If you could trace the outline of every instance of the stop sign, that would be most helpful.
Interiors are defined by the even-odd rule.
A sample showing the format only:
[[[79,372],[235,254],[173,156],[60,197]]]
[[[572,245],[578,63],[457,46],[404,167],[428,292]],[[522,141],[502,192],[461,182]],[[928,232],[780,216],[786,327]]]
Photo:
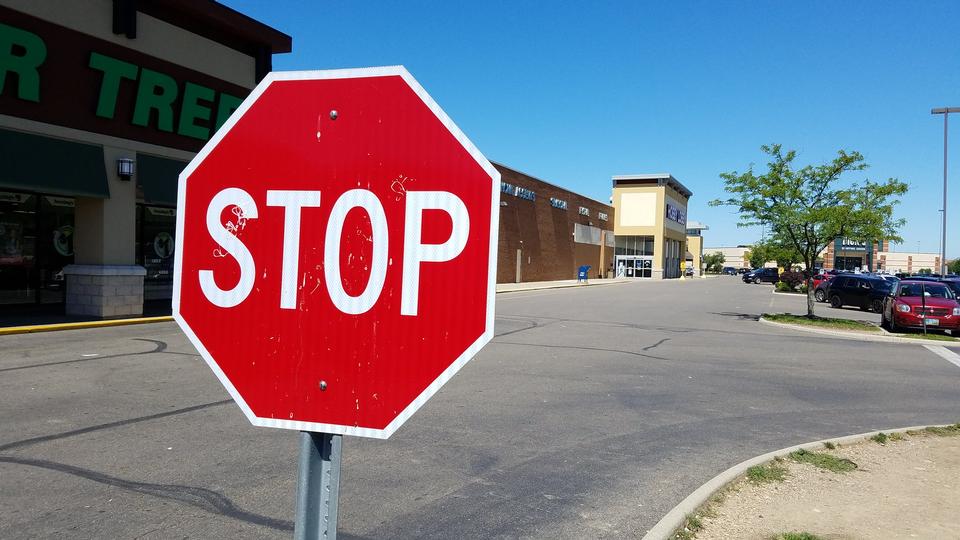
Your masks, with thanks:
[[[273,73],[264,79],[180,175],[177,219],[178,255],[175,265],[173,311],[176,321],[254,425],[383,438],[387,438],[493,337],[500,175],[403,67],[369,69]]]

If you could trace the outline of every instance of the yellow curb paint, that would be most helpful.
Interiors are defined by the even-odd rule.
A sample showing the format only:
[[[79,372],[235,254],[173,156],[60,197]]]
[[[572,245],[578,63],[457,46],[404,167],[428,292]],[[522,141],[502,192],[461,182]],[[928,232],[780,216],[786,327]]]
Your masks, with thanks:
[[[94,328],[152,323],[159,322],[168,322],[173,321],[173,316],[160,316],[158,317],[148,317],[94,321],[24,326],[0,328],[0,336],[18,334]]]

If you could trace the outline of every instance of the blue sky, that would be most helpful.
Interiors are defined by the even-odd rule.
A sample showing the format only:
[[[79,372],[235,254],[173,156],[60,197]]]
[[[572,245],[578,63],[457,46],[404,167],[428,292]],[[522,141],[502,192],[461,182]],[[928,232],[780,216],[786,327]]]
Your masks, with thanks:
[[[801,163],[829,160],[840,148],[862,152],[871,168],[851,179],[897,177],[911,185],[897,212],[908,221],[898,251],[939,251],[943,164],[942,117],[929,114],[932,107],[960,106],[960,2],[554,2],[349,2],[224,0],[227,5],[292,35],[295,52],[273,58],[276,70],[323,69],[404,64],[488,158],[601,201],[609,200],[611,175],[668,171],[693,191],[688,217],[708,224],[707,246],[750,243],[759,237],[759,230],[738,228],[731,209],[708,207],[707,201],[724,195],[719,173],[765,164],[759,146],[776,142],[799,151]],[[960,257],[960,113],[951,121],[947,257]]]

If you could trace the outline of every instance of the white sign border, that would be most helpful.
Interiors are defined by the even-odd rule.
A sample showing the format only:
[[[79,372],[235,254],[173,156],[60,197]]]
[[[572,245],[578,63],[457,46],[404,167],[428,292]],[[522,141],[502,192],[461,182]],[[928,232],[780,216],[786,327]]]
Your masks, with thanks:
[[[424,89],[403,66],[386,66],[382,67],[305,71],[271,72],[260,82],[180,174],[178,181],[176,244],[172,306],[173,316],[180,327],[250,422],[257,426],[387,439],[421,407],[475,355],[492,339],[494,334],[497,252],[499,221],[500,172],[490,163]],[[412,401],[400,414],[383,429],[257,417],[209,353],[180,312],[180,293],[182,281],[182,259],[179,254],[183,241],[187,179],[274,81],[282,81],[385,77],[400,76],[491,178],[491,196],[487,304],[484,333]]]

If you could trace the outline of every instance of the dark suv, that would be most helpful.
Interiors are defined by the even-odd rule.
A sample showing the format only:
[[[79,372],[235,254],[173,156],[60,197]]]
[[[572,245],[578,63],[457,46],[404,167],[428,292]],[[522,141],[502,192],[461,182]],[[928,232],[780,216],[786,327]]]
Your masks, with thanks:
[[[826,290],[826,295],[832,307],[837,308],[848,305],[856,306],[863,310],[871,310],[879,314],[883,311],[884,299],[890,292],[894,284],[894,281],[887,281],[881,278],[846,274],[837,276],[830,280]]]
[[[762,282],[776,283],[779,279],[779,273],[777,268],[759,268],[744,274],[742,279],[746,283],[754,283],[758,284]]]

